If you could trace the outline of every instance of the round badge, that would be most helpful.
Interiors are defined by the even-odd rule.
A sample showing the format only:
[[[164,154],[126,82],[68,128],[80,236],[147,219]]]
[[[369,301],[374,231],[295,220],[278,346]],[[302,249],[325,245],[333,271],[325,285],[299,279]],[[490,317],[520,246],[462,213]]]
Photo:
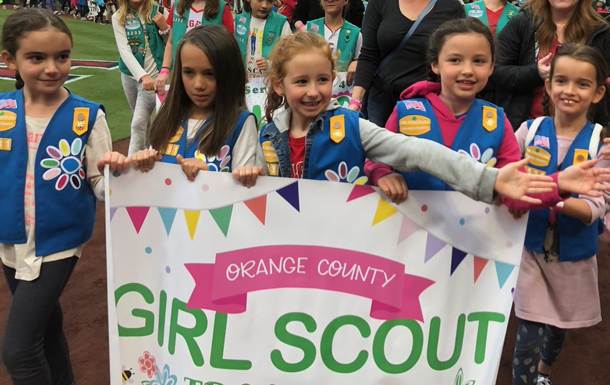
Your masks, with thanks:
[[[77,120],[80,121],[84,121],[85,119],[85,118],[84,114],[80,113],[77,116]]]
[[[335,129],[340,129],[341,127],[341,123],[339,122],[335,122],[333,126]]]
[[[493,117],[493,113],[491,112],[487,112],[486,116],[489,118],[492,118]]]
[[[584,162],[585,160],[583,155],[578,155],[576,159],[577,162]]]

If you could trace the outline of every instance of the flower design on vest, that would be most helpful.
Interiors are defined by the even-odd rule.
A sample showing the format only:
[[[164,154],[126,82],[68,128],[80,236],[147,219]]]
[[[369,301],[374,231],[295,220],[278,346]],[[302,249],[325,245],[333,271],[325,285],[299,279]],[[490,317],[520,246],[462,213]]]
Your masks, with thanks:
[[[489,167],[494,167],[497,161],[496,157],[493,156],[494,152],[492,148],[486,149],[481,155],[481,151],[479,147],[475,142],[470,145],[470,153],[469,153],[462,149],[458,150],[458,154],[469,156],[478,161],[485,164]]]
[[[365,176],[358,177],[360,173],[360,168],[356,166],[348,170],[346,162],[342,161],[339,165],[337,172],[333,170],[326,170],[325,173],[327,180],[331,181],[352,183],[358,185],[365,185],[369,179]]]
[[[228,155],[230,151],[230,146],[224,145],[217,156],[206,157],[205,154],[200,153],[198,150],[195,153],[195,157],[204,161],[209,167],[209,171],[218,172],[230,172],[229,166],[227,166],[231,159],[231,155]],[[213,162],[220,161],[220,165],[218,166]]]
[[[74,189],[80,189],[82,184],[81,180],[85,180],[85,172],[83,168],[84,164],[84,154],[82,140],[77,137],[71,144],[65,139],[60,140],[58,147],[49,145],[46,149],[46,153],[51,157],[42,160],[40,164],[42,167],[47,169],[42,177],[44,180],[49,181],[57,178],[55,185],[56,190],[61,191],[70,183]]]

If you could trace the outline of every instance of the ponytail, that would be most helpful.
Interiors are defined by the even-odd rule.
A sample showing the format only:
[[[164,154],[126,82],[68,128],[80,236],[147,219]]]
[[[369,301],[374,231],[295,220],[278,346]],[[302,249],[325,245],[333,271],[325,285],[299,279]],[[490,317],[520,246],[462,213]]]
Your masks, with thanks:
[[[15,84],[15,88],[18,90],[22,89],[24,86],[24,82],[18,71],[17,71],[15,75],[15,80],[16,80]]]

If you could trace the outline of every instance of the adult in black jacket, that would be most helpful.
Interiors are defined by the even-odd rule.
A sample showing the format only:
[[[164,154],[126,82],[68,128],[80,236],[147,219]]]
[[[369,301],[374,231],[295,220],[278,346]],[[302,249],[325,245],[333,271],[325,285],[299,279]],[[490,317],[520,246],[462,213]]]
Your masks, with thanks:
[[[301,25],[306,25],[308,21],[314,20],[325,16],[324,11],[320,4],[320,0],[298,0],[293,15],[293,24],[296,29],[300,29]],[[346,12],[345,19],[349,22],[361,28],[364,14],[364,5],[362,0],[349,0],[349,5]]]
[[[494,103],[504,108],[513,128],[517,130],[521,124],[530,117],[535,90],[544,85],[544,80],[539,71],[537,63],[537,49],[535,36],[542,23],[534,21],[532,9],[526,8],[510,20],[498,37],[496,59],[496,66],[490,82],[496,93]],[[610,75],[610,30],[607,23],[599,23],[593,30],[586,40],[586,44],[596,48],[604,57],[609,66],[608,73]],[[604,124],[608,122],[607,116],[596,116],[598,122]],[[560,27],[565,25],[557,22]]]

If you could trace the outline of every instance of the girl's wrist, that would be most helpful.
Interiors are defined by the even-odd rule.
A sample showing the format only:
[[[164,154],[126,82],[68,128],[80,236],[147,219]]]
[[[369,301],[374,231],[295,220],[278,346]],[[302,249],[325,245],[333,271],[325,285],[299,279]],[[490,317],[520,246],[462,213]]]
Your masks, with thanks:
[[[169,77],[170,73],[169,70],[165,69],[162,69],[159,73],[159,75],[168,75]]]
[[[356,99],[351,98],[349,105],[352,106],[352,105],[356,106],[360,109],[362,109],[362,102]]]

